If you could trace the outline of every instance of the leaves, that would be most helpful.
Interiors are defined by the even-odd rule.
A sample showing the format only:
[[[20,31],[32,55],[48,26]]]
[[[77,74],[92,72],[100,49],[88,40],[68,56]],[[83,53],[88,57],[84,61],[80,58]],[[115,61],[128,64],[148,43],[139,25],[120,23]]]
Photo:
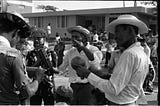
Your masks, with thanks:
[[[39,5],[38,4],[37,9],[42,9],[46,11],[56,11],[58,8],[54,6],[46,5],[47,6],[43,5]]]
[[[148,5],[157,6],[157,1],[153,0],[154,1],[142,1],[141,4]]]

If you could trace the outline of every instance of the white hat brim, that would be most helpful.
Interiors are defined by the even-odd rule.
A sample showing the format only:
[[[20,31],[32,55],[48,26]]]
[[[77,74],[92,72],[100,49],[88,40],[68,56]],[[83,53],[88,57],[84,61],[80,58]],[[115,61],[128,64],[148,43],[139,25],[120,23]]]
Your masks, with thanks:
[[[141,34],[148,33],[148,28],[146,24],[139,20],[134,18],[135,19],[127,19],[123,18],[121,19],[117,19],[111,22],[107,27],[107,31],[113,34],[115,34],[115,27],[118,25],[123,24],[127,24],[132,25],[138,27],[139,31],[138,33]]]

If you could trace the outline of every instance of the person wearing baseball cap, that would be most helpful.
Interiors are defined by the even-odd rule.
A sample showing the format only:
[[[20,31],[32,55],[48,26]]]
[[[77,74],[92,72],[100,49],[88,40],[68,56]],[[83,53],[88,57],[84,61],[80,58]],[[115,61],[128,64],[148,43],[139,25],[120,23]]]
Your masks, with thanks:
[[[26,37],[30,36],[30,27],[25,21],[22,16],[17,14],[18,13],[9,13],[5,12],[7,13],[0,13],[0,60],[1,58],[0,65],[0,105],[14,105],[25,104],[29,104],[29,98],[34,95],[38,88],[38,86],[41,81],[41,80],[43,77],[45,70],[41,69],[36,69],[39,71],[36,73],[35,80],[33,81],[31,81],[27,74],[26,67],[23,61],[23,59],[20,53],[17,49],[13,48],[20,38],[28,38]],[[19,94],[15,91],[19,91],[20,92]]]
[[[113,72],[109,80],[103,79],[98,76],[99,75],[93,74],[93,70],[89,70],[81,66],[75,71],[82,77],[87,78],[90,84],[91,84],[105,93],[106,101],[107,105],[136,105],[136,101],[140,98],[144,96],[143,85],[146,76],[149,68],[149,60],[145,52],[144,53],[144,49],[141,45],[137,40],[137,35],[139,34],[143,34],[148,32],[148,28],[146,24],[134,16],[129,14],[125,14],[127,15],[121,15],[115,20],[110,23],[107,27],[107,31],[115,35],[115,39],[119,47],[124,48],[124,50],[121,55],[117,63],[113,69]],[[108,69],[103,69],[106,70]]]
[[[87,68],[91,66],[92,65],[98,68],[100,68],[100,64],[102,60],[102,53],[98,48],[94,46],[89,44],[90,38],[90,32],[85,28],[81,26],[73,26],[75,27],[70,27],[66,30],[71,34],[72,44],[73,47],[70,49],[68,51],[65,55],[63,59],[63,63],[60,65],[58,69],[62,72],[66,71],[67,68],[69,72],[69,74],[68,75],[71,88],[73,89],[73,101],[70,103],[73,105],[89,105],[93,104],[92,100],[92,96],[91,92],[93,88],[93,86],[89,84],[87,79],[86,78],[82,78],[77,75],[75,69],[71,66],[71,62],[74,57],[78,56],[82,58],[86,62],[86,66]],[[76,61],[75,64],[79,62],[77,61]],[[84,95],[85,93],[85,97]]]

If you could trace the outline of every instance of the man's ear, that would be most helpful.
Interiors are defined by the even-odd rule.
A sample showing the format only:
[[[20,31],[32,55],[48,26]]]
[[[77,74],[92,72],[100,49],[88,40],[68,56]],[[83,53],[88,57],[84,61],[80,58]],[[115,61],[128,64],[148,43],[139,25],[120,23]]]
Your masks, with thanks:
[[[14,30],[12,36],[13,39],[15,37],[18,36],[18,34],[19,30]]]

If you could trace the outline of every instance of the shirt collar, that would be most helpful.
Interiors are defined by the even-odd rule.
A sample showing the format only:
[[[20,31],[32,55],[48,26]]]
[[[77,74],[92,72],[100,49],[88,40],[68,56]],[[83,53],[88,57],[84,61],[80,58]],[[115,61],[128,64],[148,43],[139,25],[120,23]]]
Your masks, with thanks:
[[[135,46],[141,46],[140,42],[136,42],[134,43],[130,46],[126,49],[129,49]]]
[[[3,36],[0,35],[0,45],[4,45],[8,47],[12,47],[10,45],[10,42],[7,40],[9,39],[7,39]]]

